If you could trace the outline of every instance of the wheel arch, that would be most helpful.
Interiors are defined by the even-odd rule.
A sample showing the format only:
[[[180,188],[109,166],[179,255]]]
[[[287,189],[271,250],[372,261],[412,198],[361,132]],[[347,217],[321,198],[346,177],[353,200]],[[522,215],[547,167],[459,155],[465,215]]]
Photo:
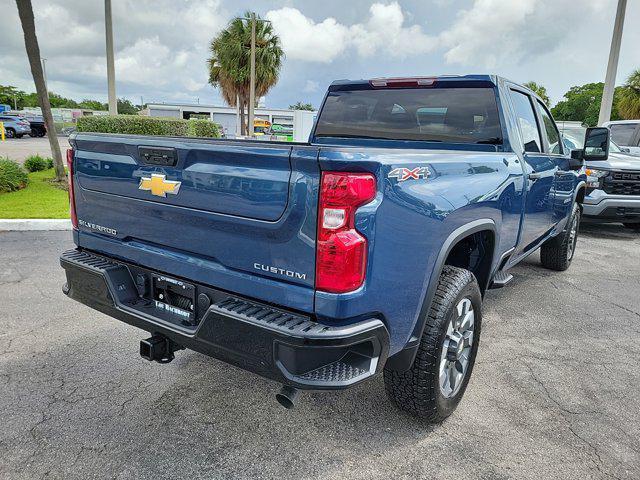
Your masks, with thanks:
[[[492,251],[486,253],[490,259],[488,263],[488,270],[486,274],[485,288],[480,290],[483,294],[489,282],[491,273],[494,269],[493,265],[497,258],[497,247],[500,243],[496,225],[492,219],[479,219],[461,226],[453,231],[445,240],[436,259],[433,270],[412,335],[407,345],[401,351],[390,357],[386,363],[386,367],[400,372],[408,370],[413,362],[425,327],[426,316],[433,300],[442,271],[455,248],[467,239],[482,232],[490,232],[493,244]]]
[[[580,181],[576,187],[574,194],[574,202],[576,202],[580,205],[581,209],[586,195],[586,184],[584,181]]]

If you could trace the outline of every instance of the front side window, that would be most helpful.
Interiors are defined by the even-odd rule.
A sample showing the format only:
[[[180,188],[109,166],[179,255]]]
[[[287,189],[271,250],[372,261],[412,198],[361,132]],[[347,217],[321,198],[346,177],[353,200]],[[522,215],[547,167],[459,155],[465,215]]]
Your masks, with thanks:
[[[525,152],[531,152],[538,153],[542,152],[541,136],[537,123],[534,110],[528,95],[522,93],[511,89],[511,96],[514,106],[517,122],[522,135]]]
[[[618,144],[623,146],[627,145],[631,145],[633,137],[637,124],[630,123],[628,124],[615,124],[610,126],[611,134],[612,139]]]
[[[556,125],[546,108],[541,102],[537,101],[541,114],[546,135],[548,141],[546,146],[549,152],[556,154],[562,154],[562,148],[560,140],[560,136]]]

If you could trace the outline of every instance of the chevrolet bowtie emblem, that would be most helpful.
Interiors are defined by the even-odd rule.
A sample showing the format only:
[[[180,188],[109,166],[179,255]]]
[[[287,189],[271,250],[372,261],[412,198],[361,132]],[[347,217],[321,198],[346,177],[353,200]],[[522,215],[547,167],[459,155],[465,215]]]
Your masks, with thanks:
[[[176,195],[180,189],[181,182],[177,181],[166,180],[166,176],[161,174],[151,174],[151,177],[142,177],[140,181],[139,188],[141,190],[150,191],[152,195],[163,197],[166,197],[167,193]]]

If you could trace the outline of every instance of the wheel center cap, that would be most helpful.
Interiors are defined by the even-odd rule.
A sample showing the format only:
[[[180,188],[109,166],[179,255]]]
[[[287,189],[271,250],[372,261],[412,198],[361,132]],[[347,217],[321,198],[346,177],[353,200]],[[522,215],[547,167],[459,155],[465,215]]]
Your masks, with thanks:
[[[449,337],[449,341],[447,351],[447,359],[450,361],[457,361],[460,357],[464,349],[464,343],[462,335],[458,332],[453,331]]]

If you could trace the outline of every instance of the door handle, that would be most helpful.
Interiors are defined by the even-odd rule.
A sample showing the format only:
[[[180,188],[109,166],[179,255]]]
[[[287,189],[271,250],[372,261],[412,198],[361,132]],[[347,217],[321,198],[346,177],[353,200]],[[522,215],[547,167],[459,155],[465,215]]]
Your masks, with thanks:
[[[535,181],[541,178],[542,178],[543,174],[542,173],[532,172],[534,173],[529,173],[528,176],[529,180]]]

